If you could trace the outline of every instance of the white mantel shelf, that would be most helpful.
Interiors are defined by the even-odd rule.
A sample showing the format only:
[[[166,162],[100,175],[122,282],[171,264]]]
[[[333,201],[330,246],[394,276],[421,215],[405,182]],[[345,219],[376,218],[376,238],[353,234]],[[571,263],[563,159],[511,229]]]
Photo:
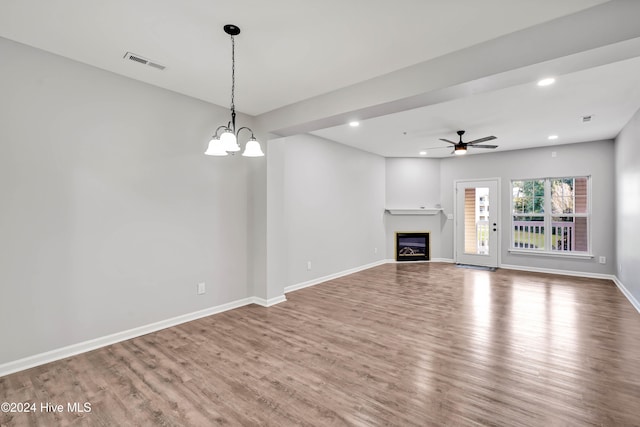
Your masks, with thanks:
[[[442,208],[386,208],[384,212],[394,215],[435,215],[442,212]]]

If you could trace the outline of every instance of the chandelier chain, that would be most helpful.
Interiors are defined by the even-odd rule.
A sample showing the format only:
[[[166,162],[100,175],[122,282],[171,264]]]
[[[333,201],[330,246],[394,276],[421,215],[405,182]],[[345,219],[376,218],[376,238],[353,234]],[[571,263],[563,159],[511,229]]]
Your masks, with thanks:
[[[231,109],[235,114],[235,40],[233,36],[231,36],[232,48],[232,78],[231,99]]]

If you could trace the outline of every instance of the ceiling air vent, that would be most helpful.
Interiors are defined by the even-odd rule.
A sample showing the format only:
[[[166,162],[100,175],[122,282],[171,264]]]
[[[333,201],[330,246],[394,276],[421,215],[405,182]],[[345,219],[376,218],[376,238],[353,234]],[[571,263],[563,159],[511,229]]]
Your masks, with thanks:
[[[586,123],[591,121],[592,119],[592,115],[585,115],[587,116],[583,116],[582,119],[583,123]]]
[[[147,65],[151,67],[156,68],[160,70],[164,70],[166,67],[163,65],[153,62],[148,62]]]
[[[128,52],[124,55],[123,59],[129,60],[145,65],[161,70],[165,70],[166,66],[160,64],[152,61],[139,55],[129,52]]]

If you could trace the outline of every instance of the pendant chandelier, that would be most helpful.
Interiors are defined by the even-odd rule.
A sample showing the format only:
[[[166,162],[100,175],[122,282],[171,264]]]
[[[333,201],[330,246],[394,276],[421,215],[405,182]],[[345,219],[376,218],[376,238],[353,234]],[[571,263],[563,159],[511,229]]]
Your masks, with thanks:
[[[238,136],[241,131],[246,130],[250,132],[251,136],[246,145],[242,156],[249,157],[260,157],[264,155],[260,145],[250,128],[243,126],[236,130],[235,95],[235,42],[234,37],[240,33],[240,28],[234,25],[225,25],[223,28],[226,33],[230,35],[232,48],[232,69],[231,104],[230,108],[231,112],[231,121],[226,125],[219,126],[209,143],[208,147],[204,154],[215,156],[227,156],[229,153],[234,154],[242,149],[238,143]]]

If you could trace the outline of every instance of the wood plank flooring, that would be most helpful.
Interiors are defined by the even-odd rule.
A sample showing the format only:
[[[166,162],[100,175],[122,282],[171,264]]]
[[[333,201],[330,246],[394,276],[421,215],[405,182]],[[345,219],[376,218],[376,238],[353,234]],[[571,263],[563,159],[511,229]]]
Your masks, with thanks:
[[[248,306],[198,320],[67,359],[0,378],[0,401],[37,403],[38,411],[32,414],[0,413],[1,426],[129,426],[292,425],[315,426],[640,426],[640,316],[611,281],[500,270],[493,272],[465,269],[442,263],[416,263],[412,264],[387,264],[286,295],[289,301],[270,308]],[[47,402],[66,405],[63,413],[40,412],[40,405]],[[67,411],[67,402],[91,403],[91,412]]]

